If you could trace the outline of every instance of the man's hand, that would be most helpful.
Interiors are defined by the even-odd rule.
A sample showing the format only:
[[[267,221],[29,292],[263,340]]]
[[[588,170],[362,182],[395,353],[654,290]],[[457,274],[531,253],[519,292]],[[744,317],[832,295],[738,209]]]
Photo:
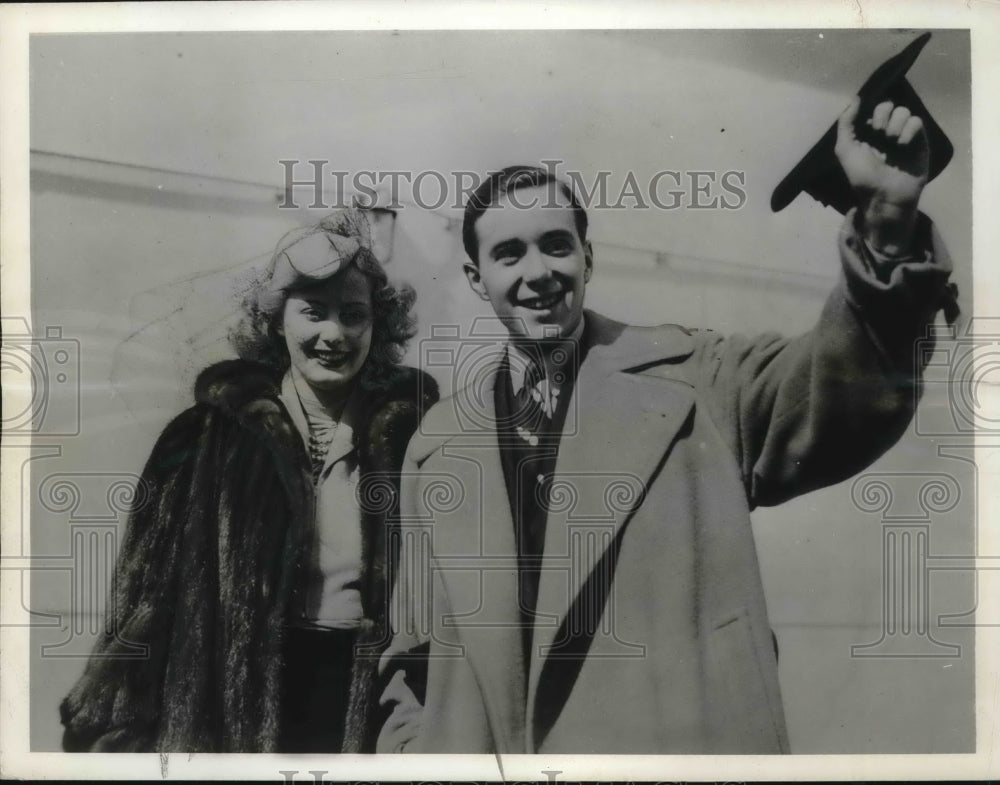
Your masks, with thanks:
[[[917,216],[919,197],[928,180],[929,162],[929,145],[922,121],[907,109],[887,101],[877,105],[866,123],[870,129],[864,142],[855,133],[855,120],[859,112],[860,99],[856,97],[839,119],[835,152],[846,175],[857,195],[865,239],[877,251],[889,256],[901,256],[908,253]]]

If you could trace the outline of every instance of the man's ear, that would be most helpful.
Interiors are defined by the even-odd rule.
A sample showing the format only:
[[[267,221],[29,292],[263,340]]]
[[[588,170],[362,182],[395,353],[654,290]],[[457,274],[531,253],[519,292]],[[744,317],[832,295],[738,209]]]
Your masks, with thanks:
[[[589,240],[584,243],[585,259],[585,265],[584,278],[585,282],[589,282],[593,274],[594,266],[594,260],[593,249],[590,241]]]
[[[463,267],[468,283],[474,292],[483,300],[488,302],[489,298],[482,280],[478,266],[470,262],[466,262]]]

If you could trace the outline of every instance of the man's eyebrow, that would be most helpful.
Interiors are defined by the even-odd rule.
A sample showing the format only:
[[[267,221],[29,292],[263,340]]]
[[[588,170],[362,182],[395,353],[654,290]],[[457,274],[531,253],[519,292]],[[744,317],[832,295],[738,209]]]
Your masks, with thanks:
[[[568,239],[572,240],[574,236],[571,231],[564,229],[555,229],[544,233],[539,239],[540,243],[549,240],[564,239]]]
[[[520,251],[524,247],[524,243],[520,240],[516,239],[510,239],[499,242],[490,249],[490,256],[494,259],[500,258],[508,253]]]

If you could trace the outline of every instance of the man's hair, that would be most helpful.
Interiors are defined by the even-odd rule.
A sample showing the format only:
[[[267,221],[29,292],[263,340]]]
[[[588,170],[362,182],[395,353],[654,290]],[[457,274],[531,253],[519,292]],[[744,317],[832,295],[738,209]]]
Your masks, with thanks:
[[[463,233],[463,242],[465,250],[470,259],[478,266],[478,242],[475,225],[486,209],[497,205],[501,198],[513,191],[523,188],[543,186],[550,184],[556,184],[569,201],[574,213],[575,225],[581,242],[586,242],[588,219],[585,209],[579,202],[570,186],[549,170],[537,166],[517,165],[493,172],[474,190],[467,202],[464,210]]]

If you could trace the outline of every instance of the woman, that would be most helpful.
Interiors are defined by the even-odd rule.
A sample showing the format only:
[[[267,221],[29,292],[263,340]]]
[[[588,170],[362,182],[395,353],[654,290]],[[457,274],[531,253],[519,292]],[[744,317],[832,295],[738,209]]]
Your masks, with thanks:
[[[386,609],[392,569],[398,474],[407,443],[424,411],[438,398],[431,378],[398,362],[413,332],[413,290],[393,288],[372,252],[366,214],[352,209],[287,235],[278,245],[267,276],[246,301],[246,319],[232,339],[241,359],[208,367],[197,380],[194,406],[172,421],[158,440],[142,476],[149,497],[131,516],[118,561],[107,626],[81,678],[61,706],[66,751],[344,752],[371,751],[377,731],[375,675],[378,655],[386,642]],[[136,643],[146,645],[146,654],[136,656]]]

